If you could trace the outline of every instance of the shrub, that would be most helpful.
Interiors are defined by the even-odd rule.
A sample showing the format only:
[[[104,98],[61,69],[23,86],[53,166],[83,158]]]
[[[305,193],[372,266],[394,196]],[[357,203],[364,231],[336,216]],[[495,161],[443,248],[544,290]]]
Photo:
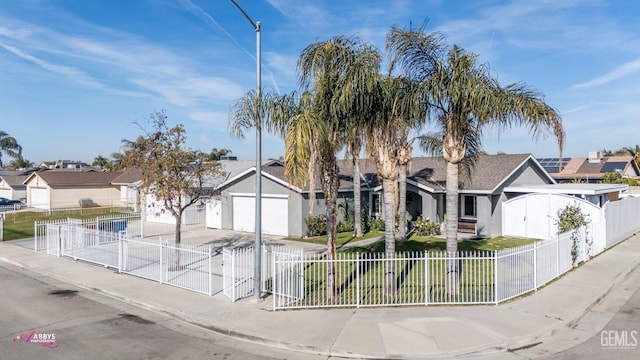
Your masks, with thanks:
[[[571,253],[573,265],[575,268],[577,266],[577,262],[580,238],[579,229],[589,223],[588,215],[582,213],[580,206],[576,204],[577,205],[568,205],[564,208],[557,211],[558,219],[556,223],[559,233],[571,231],[571,236],[572,244]],[[592,240],[590,240],[588,234],[585,234],[586,238],[586,243],[587,249],[584,249],[588,256],[592,244]]]
[[[348,232],[353,232],[355,227],[355,224],[353,219],[348,219],[346,220],[340,221],[337,225],[337,230],[335,230],[339,233]]]
[[[436,235],[440,233],[440,225],[437,223],[431,221],[427,218],[418,217],[414,222],[413,225],[416,234],[422,236],[429,236]]]
[[[317,236],[326,235],[327,231],[326,226],[326,215],[317,215],[315,216],[310,216],[305,219],[305,223],[307,227],[306,236]]]
[[[376,231],[384,231],[385,229],[385,224],[384,219],[380,218],[372,218],[370,222],[370,226],[371,230]]]

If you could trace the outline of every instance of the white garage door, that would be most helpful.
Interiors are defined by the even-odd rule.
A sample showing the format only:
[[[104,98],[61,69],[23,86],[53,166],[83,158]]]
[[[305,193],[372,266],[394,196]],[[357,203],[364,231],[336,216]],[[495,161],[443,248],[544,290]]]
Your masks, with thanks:
[[[261,207],[262,221],[262,233],[275,235],[288,236],[288,199],[286,195],[271,195],[263,194]],[[251,232],[255,231],[255,196],[251,194],[232,194],[233,200],[233,229],[239,231]]]
[[[30,188],[30,201],[31,207],[43,209],[47,209],[48,210],[50,206],[48,194],[48,189],[44,189]]]
[[[11,199],[12,199],[12,193],[11,189],[0,189],[0,197]]]

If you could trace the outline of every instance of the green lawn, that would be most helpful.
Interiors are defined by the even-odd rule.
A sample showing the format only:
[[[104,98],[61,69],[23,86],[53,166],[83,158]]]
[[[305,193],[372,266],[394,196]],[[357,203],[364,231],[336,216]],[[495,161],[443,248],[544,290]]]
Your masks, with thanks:
[[[371,231],[360,237],[355,237],[352,232],[338,233],[336,240],[336,245],[338,246],[357,241],[369,239],[371,238],[384,236],[384,232],[375,231]],[[288,240],[318,244],[327,244],[327,239],[326,234],[322,236],[318,236],[305,238],[289,237],[284,239]]]
[[[463,240],[458,242],[458,251],[492,251],[505,249],[533,243],[538,240],[533,239],[513,238],[500,236],[500,237],[478,240]],[[446,250],[446,239],[438,237],[432,237],[418,236],[414,235],[408,240],[404,242],[396,242],[396,251],[400,252],[423,251],[427,250],[434,251],[442,251]],[[373,244],[347,249],[343,251],[356,252],[384,252],[385,246],[384,239]]]
[[[116,214],[119,210],[112,208],[89,208],[87,209],[65,210],[57,210],[50,213],[46,211],[27,211],[7,212],[3,213],[5,218],[3,226],[3,240],[6,241],[32,237],[34,236],[34,221],[45,221],[71,218],[80,219],[88,219],[103,215]]]

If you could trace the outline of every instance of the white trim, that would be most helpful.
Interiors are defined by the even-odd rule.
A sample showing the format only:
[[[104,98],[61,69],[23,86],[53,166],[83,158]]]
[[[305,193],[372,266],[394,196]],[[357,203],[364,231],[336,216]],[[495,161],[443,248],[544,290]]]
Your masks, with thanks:
[[[628,190],[628,185],[624,184],[550,184],[546,185],[528,185],[512,186],[504,188],[504,192],[521,193],[535,193],[558,194],[569,194],[592,195],[599,195],[614,192],[622,192]]]
[[[496,192],[506,181],[508,179],[518,170],[526,163],[530,160],[534,160],[533,161],[542,173],[544,175],[550,180],[552,184],[556,184],[556,182],[546,171],[535,158],[531,154],[526,158],[517,166],[494,187],[489,193],[492,194]],[[471,191],[468,193],[472,193]]]
[[[232,178],[230,178],[217,186],[213,188],[217,190],[253,172],[254,174],[256,171],[256,167],[252,166],[238,174]],[[287,182],[279,178],[264,171],[262,171],[261,174],[262,176],[280,184],[295,191],[299,193],[303,193],[303,190],[299,188],[294,186]],[[269,165],[276,161],[272,161]]]
[[[287,199],[289,198],[289,194],[267,194],[263,193],[261,197],[264,198],[283,198]],[[245,197],[256,197],[256,193],[235,193],[231,192],[233,193],[229,193],[230,196]]]

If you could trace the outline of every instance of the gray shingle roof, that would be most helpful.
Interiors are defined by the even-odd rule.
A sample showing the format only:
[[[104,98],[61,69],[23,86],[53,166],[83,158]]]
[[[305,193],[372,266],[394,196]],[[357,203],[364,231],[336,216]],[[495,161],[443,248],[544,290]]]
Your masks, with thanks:
[[[45,171],[32,174],[29,178],[36,176],[40,177],[50,186],[68,186],[73,185],[98,186],[111,185],[114,179],[123,174],[123,171],[107,172],[91,172],[69,171]]]
[[[461,191],[491,191],[499,185],[525,161],[532,155],[528,154],[502,154],[500,155],[481,155],[478,159],[471,177],[467,177],[461,172],[459,178]],[[446,163],[442,158],[430,157],[414,157],[411,162],[408,179],[435,191],[444,191],[446,180]],[[380,185],[375,164],[372,159],[365,158],[360,161],[361,185],[363,189],[376,187]],[[352,160],[338,160],[340,184],[340,190],[353,190],[353,169]],[[284,180],[284,167],[277,164],[263,167],[263,171]],[[317,175],[316,190],[321,191],[320,173]]]

